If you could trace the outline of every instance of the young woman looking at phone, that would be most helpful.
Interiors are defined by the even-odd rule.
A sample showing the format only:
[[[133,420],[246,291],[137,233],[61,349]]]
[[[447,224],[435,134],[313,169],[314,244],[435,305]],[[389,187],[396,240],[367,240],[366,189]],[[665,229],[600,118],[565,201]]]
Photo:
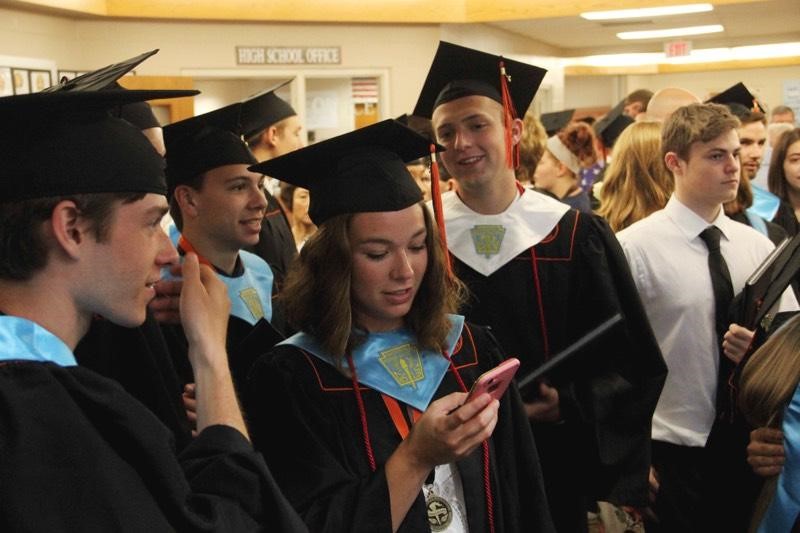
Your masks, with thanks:
[[[428,154],[429,141],[393,121],[386,121],[258,165],[259,172],[311,189],[311,217],[320,229],[306,244],[288,277],[282,296],[289,322],[300,331],[260,360],[251,376],[246,408],[256,447],[261,449],[286,495],[313,531],[552,531],[552,526],[543,494],[538,458],[517,390],[512,387],[499,402],[486,393],[465,404],[468,389],[481,373],[496,366],[502,359],[499,347],[484,329],[465,324],[456,311],[463,288],[448,272],[438,233],[418,188],[402,162]]]

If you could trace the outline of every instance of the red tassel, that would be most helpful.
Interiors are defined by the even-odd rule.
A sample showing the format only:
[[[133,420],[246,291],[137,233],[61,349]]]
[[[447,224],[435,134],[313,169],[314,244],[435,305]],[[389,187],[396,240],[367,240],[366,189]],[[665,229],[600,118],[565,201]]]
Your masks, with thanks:
[[[434,211],[434,216],[439,230],[441,243],[446,262],[448,275],[452,276],[452,266],[447,244],[445,224],[440,189],[440,176],[436,153],[436,145],[430,144],[431,162],[431,180],[432,200]]]
[[[513,103],[508,86],[511,77],[506,72],[504,62],[501,60],[499,64],[500,70],[500,82],[502,101],[504,112],[505,140],[506,146],[506,163],[508,168],[515,169],[519,166],[519,146],[513,144],[512,134],[511,129],[513,120],[518,118]]]

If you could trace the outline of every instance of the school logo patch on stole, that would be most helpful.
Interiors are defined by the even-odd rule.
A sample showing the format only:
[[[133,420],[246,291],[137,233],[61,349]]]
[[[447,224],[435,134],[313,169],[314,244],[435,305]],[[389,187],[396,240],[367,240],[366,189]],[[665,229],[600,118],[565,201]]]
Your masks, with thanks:
[[[471,237],[477,254],[482,255],[488,258],[499,253],[507,229],[501,225],[475,225],[470,230]]]
[[[254,287],[249,287],[239,292],[239,295],[242,300],[255,319],[258,320],[264,317],[264,311],[257,291]]]
[[[424,380],[425,376],[420,354],[416,347],[409,343],[407,343],[379,352],[379,359],[380,363],[400,387],[410,386],[416,390],[416,382]]]
[[[427,514],[428,522],[432,532],[444,531],[450,524],[453,518],[453,512],[448,502],[442,498],[431,493],[426,499],[427,509]]]

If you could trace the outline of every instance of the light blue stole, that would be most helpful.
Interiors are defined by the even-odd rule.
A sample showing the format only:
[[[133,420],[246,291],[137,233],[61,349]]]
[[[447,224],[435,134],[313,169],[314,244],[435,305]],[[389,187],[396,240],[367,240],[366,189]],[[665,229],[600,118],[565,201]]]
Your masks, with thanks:
[[[413,334],[403,327],[393,331],[368,334],[351,354],[356,370],[359,382],[421,411],[425,410],[433,397],[449,367],[449,360],[440,353],[430,350],[420,350]],[[325,350],[312,335],[300,332],[278,344],[298,347],[336,368],[336,359]],[[459,339],[464,325],[464,317],[459,315],[447,315],[452,325],[445,341],[451,355]]]
[[[60,339],[44,328],[32,321],[20,317],[10,316],[0,316],[0,361],[19,360],[42,362],[51,362],[60,366],[78,366],[74,355],[67,345]]]
[[[240,249],[239,256],[244,270],[242,276],[232,277],[217,272],[219,279],[225,283],[231,304],[230,314],[246,322],[251,325],[255,325],[261,318],[271,322],[272,314],[272,297],[273,274],[268,264],[258,256]],[[169,236],[176,248],[181,235],[174,226],[170,226]],[[162,279],[177,279],[170,273],[168,268],[163,268],[162,273]]]
[[[782,426],[784,437],[785,461],[777,483],[776,491],[770,504],[759,525],[758,532],[763,533],[790,532],[800,512],[800,387],[799,385],[785,411]]]

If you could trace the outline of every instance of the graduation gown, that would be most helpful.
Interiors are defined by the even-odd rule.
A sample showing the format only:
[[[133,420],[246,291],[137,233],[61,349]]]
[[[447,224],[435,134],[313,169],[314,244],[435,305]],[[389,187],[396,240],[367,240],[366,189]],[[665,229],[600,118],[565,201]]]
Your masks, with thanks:
[[[519,378],[619,311],[625,320],[574,360],[547,376],[559,392],[562,424],[533,424],[551,510],[560,531],[585,529],[585,512],[595,499],[622,505],[647,507],[650,452],[651,418],[666,376],[666,367],[620,247],[606,223],[598,216],[567,210],[539,243],[523,251],[486,276],[453,255],[455,272],[470,290],[471,296],[462,314],[471,322],[490,326],[507,355],[521,359]],[[553,211],[546,198],[534,198],[551,215]],[[523,398],[533,399],[529,391],[522,391]],[[448,227],[448,245],[453,247]],[[525,189],[524,195],[537,193]]]
[[[79,366],[63,367],[50,363],[23,361],[0,362],[0,469],[0,531],[176,531],[185,532],[226,531],[239,532],[264,530],[267,525],[270,531],[304,531],[304,526],[281,494],[260,456],[240,433],[227,425],[207,428],[176,458],[171,433],[144,407],[116,383]]]
[[[372,472],[367,458],[359,413],[351,379],[344,376],[331,365],[294,346],[280,345],[256,363],[249,381],[245,403],[255,447],[263,452],[279,485],[313,532],[391,531],[391,515],[388,489],[383,467],[401,440],[380,394],[364,385],[360,386],[377,470]],[[511,387],[501,401],[498,423],[490,441],[491,479],[496,531],[506,533],[553,531],[543,491],[538,456],[516,389]],[[499,348],[483,328],[466,326],[452,358],[467,387],[484,371],[493,367],[502,359]],[[470,532],[488,531],[483,476],[483,454],[479,446],[469,457],[457,463],[462,480]],[[429,532],[424,498],[420,493],[401,525],[400,532]],[[461,390],[453,372],[448,369],[433,399]]]
[[[75,356],[79,364],[120,383],[125,390],[148,408],[174,434],[177,450],[183,449],[191,440],[191,428],[181,398],[184,383],[178,375],[160,327],[149,311],[145,323],[138,328],[126,328],[102,319],[94,320],[89,331],[81,340],[75,350]]]

